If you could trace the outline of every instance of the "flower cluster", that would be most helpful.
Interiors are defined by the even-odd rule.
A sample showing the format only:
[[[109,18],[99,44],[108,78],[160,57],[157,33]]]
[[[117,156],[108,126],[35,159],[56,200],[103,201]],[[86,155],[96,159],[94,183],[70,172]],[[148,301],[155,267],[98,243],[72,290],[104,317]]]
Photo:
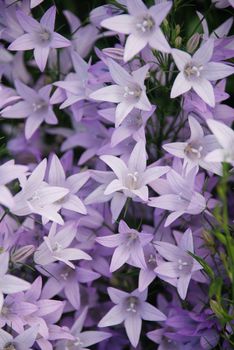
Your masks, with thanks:
[[[46,0],[0,0],[0,133],[0,350],[85,350],[91,348],[101,350],[151,349],[168,350],[189,350],[234,349],[234,224],[233,200],[234,132],[232,128],[234,113],[229,96],[229,86],[233,86],[234,38],[231,34],[233,21],[229,14],[234,5],[233,0],[212,0],[209,5],[190,12],[189,2],[182,0],[113,0],[93,9],[82,23],[70,2],[64,0],[65,11]],[[210,12],[224,18],[215,30],[208,16]],[[184,10],[194,17],[187,30],[183,21]]]

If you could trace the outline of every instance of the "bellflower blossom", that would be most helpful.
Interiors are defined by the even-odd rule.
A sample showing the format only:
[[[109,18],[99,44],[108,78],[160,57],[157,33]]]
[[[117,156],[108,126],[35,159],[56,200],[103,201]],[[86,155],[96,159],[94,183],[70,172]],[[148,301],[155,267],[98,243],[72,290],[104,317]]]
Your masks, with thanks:
[[[101,320],[98,325],[100,327],[106,327],[118,324],[124,322],[125,329],[132,346],[136,347],[139,341],[142,324],[142,320],[157,321],[166,321],[166,316],[160,311],[155,307],[144,300],[146,300],[148,291],[146,290],[141,293],[137,290],[136,290],[131,293],[127,293],[121,290],[110,287],[108,289],[108,293],[113,303],[116,304]]]
[[[130,74],[122,67],[117,63],[110,58],[108,61],[108,66],[112,78],[116,84],[104,87],[90,94],[90,98],[95,100],[118,103],[115,113],[115,123],[116,127],[120,125],[130,112],[135,108],[145,111],[151,111],[151,105],[146,94],[144,82],[149,69],[148,64],[134,71]]]
[[[14,197],[14,205],[12,211],[15,215],[24,216],[33,213],[41,215],[44,221],[50,220],[54,221],[60,224],[64,223],[62,218],[58,212],[60,207],[55,203],[60,200],[70,192],[67,188],[56,186],[51,186],[47,184],[44,180],[46,169],[47,164],[47,160],[45,158],[33,171],[26,181],[23,182],[21,191],[17,193]]]
[[[182,299],[185,299],[190,280],[192,277],[193,273],[202,269],[202,267],[188,252],[194,253],[193,238],[191,229],[187,229],[180,241],[178,247],[177,247],[170,243],[165,242],[157,241],[155,243],[156,248],[160,255],[169,262],[163,262],[158,265],[155,270],[158,274],[166,277],[173,278],[177,278],[177,289],[179,294]]]
[[[222,173],[222,168],[218,164],[205,161],[206,155],[215,149],[219,148],[216,138],[212,135],[205,135],[201,126],[195,118],[191,116],[188,117],[191,135],[187,142],[177,142],[168,144],[164,144],[163,147],[166,151],[177,157],[184,159],[185,167],[188,172],[194,167],[198,165],[207,170],[219,175]]]
[[[15,51],[21,51],[30,50],[34,49],[34,57],[37,64],[40,70],[44,72],[49,54],[51,48],[57,48],[66,47],[70,46],[70,41],[54,31],[55,22],[56,10],[55,6],[52,6],[45,12],[40,21],[40,23],[20,10],[17,11],[17,18],[20,24],[26,33],[21,36],[11,43],[8,49]]]
[[[170,52],[170,47],[160,27],[161,24],[169,12],[172,6],[172,1],[167,1],[156,4],[148,9],[142,0],[127,0],[127,9],[129,13],[111,17],[102,21],[101,25],[106,28],[117,32],[129,35],[126,41],[124,52],[124,61],[129,61],[148,44],[155,49],[164,52]]]
[[[11,119],[14,118],[26,118],[25,129],[25,135],[26,139],[32,138],[32,136],[42,123],[44,121],[49,124],[57,124],[57,119],[52,107],[49,101],[52,87],[51,85],[44,86],[38,91],[36,91],[21,82],[16,80],[15,84],[17,92],[22,100],[13,105],[4,108],[1,112],[2,117]]]
[[[166,174],[167,180],[162,179],[154,184],[151,184],[151,186],[154,190],[160,194],[160,196],[150,198],[149,205],[154,207],[172,211],[167,218],[164,226],[169,226],[177,219],[182,215],[186,214],[195,215],[199,214],[206,209],[206,200],[201,194],[194,190],[194,183],[195,179],[198,169],[194,166],[188,173],[185,177],[182,176],[172,169]]]
[[[139,141],[135,146],[128,160],[127,165],[122,159],[109,155],[104,155],[99,158],[106,163],[113,171],[116,177],[106,188],[104,194],[108,195],[118,191],[121,191],[126,199],[126,201],[128,197],[134,199],[138,198],[142,201],[146,202],[148,199],[148,189],[147,185],[166,173],[168,172],[169,168],[165,166],[161,166],[147,167],[146,162],[147,155],[146,153],[145,146],[143,141]]]
[[[74,174],[66,178],[64,169],[58,157],[54,154],[51,159],[48,175],[48,183],[52,186],[56,186],[66,188],[70,191],[65,196],[57,202],[59,209],[62,208],[77,212],[83,214],[87,214],[87,211],[83,203],[76,193],[80,190],[80,189],[87,181],[89,177],[89,171],[82,172],[78,174]]]
[[[44,236],[44,243],[41,244],[37,250],[34,255],[34,260],[37,264],[42,265],[47,265],[55,261],[61,261],[63,262],[72,268],[75,268],[74,264],[70,261],[73,260],[86,259],[90,260],[91,258],[89,255],[79,249],[75,248],[70,248],[70,246],[75,237],[76,233],[76,228],[73,223],[62,226],[64,227],[56,233],[56,224],[52,224],[50,231],[48,236]]]
[[[1,349],[6,350],[12,349],[23,350],[30,350],[35,342],[38,332],[38,328],[36,325],[35,327],[31,327],[26,330],[14,338],[13,337],[12,335],[1,329],[0,330],[0,345]]]
[[[116,248],[112,257],[110,268],[110,271],[113,272],[122,266],[124,263],[132,261],[136,266],[144,268],[146,264],[144,256],[143,247],[149,243],[153,239],[153,235],[148,233],[140,232],[140,233],[133,229],[130,229],[128,225],[122,220],[121,220],[119,224],[119,233],[113,235],[100,237],[96,238],[96,241],[104,246],[112,248],[112,247],[116,247]]]
[[[210,152],[206,157],[206,160],[212,162],[226,162],[230,163],[234,166],[234,131],[229,127],[223,123],[218,121],[212,120],[207,120],[207,123],[210,129],[216,138],[221,148],[219,148]]]
[[[85,331],[81,332],[84,324],[86,316],[87,318],[88,309],[86,306],[71,328],[71,333],[74,337],[74,340],[62,341],[58,344],[57,350],[69,349],[74,350],[88,350],[87,347],[91,346],[111,337],[111,333],[104,332],[100,331]]]
[[[209,105],[213,108],[215,105],[215,99],[213,87],[210,81],[215,81],[221,79],[230,75],[234,73],[234,68],[230,66],[223,63],[211,61],[213,53],[214,47],[214,39],[210,39],[202,45],[192,56],[186,52],[176,49],[172,49],[172,55],[176,65],[180,71],[175,80],[171,92],[171,98],[174,98],[192,89]]]
[[[0,263],[1,267],[0,276],[0,310],[2,309],[3,303],[4,302],[3,293],[6,294],[12,294],[29,289],[31,284],[17,277],[10,274],[7,274],[9,262],[9,253],[0,253]]]

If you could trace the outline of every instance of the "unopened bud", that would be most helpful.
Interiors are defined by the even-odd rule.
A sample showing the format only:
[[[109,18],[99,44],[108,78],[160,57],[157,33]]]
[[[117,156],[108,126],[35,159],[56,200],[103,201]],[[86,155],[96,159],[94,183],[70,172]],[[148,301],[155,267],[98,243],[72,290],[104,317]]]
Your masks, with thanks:
[[[176,36],[175,43],[175,47],[178,48],[181,46],[182,42],[182,39],[179,35],[177,38]]]
[[[201,34],[197,33],[195,33],[195,34],[191,36],[187,43],[186,48],[188,53],[193,53],[195,51],[199,44],[201,36]]]
[[[11,261],[14,263],[20,263],[24,262],[27,258],[33,254],[35,250],[35,247],[32,245],[29,245],[22,247],[14,251],[14,252],[11,256]]]
[[[180,33],[180,25],[177,24],[175,28],[175,31],[177,37]]]
[[[214,241],[213,237],[210,233],[210,232],[205,230],[202,232],[203,238],[205,242],[208,246],[213,247],[214,245]]]
[[[122,62],[124,54],[124,49],[120,48],[104,48],[102,51],[103,53],[109,57],[114,59],[117,60],[121,60]]]

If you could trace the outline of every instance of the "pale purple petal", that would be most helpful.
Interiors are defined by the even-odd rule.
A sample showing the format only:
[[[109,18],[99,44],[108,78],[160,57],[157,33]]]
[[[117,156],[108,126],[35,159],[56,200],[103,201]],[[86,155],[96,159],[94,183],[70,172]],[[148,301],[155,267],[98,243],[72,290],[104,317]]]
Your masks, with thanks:
[[[124,320],[124,313],[121,306],[119,305],[115,305],[101,320],[98,324],[98,327],[106,327],[122,323]]]
[[[132,346],[136,347],[137,346],[139,342],[142,324],[142,321],[140,317],[136,314],[129,313],[129,314],[124,323],[124,324],[126,331],[128,337]]]

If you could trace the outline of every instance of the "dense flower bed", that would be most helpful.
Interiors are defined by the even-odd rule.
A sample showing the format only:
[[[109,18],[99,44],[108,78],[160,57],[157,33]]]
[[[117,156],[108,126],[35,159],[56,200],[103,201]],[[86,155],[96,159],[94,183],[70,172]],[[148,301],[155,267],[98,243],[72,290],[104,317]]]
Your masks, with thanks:
[[[46,0],[0,0],[0,131],[0,339],[0,350],[83,350],[91,348],[102,350],[154,349],[165,350],[234,349],[234,227],[233,196],[234,132],[232,128],[234,113],[229,96],[233,91],[234,55],[233,16],[234,0],[207,0],[202,8],[200,1],[128,0],[103,1],[100,6],[92,4],[86,19],[81,21],[70,1],[52,3]],[[214,28],[209,16],[211,12],[221,19],[218,27]],[[186,28],[182,12],[191,14],[191,26]],[[78,5],[88,5],[82,0],[77,0]],[[186,12],[190,5],[193,11]]]

